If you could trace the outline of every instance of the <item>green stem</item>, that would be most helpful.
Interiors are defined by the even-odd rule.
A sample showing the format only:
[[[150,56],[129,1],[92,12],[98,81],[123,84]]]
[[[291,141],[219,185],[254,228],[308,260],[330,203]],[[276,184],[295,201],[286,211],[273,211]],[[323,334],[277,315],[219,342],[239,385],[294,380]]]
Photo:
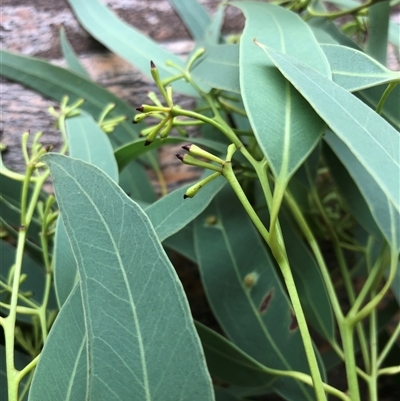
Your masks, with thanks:
[[[378,391],[377,387],[378,373],[378,365],[377,361],[378,355],[378,343],[377,320],[377,310],[373,309],[370,316],[370,352],[371,360],[369,374],[370,378],[368,382],[369,397],[369,401],[378,401]],[[371,291],[371,298],[375,297],[375,291]]]
[[[315,11],[310,7],[307,8],[307,11],[310,17],[320,17],[330,19],[335,19],[343,16],[350,15],[354,15],[366,8],[367,8],[375,2],[375,0],[370,0],[365,3],[351,9],[339,11],[331,13],[322,13]]]
[[[398,339],[400,335],[400,321],[399,321],[396,327],[396,328],[389,339],[384,348],[381,352],[377,360],[378,369],[381,366],[386,357],[389,353],[391,349]]]
[[[335,255],[338,261],[339,268],[350,303],[350,305],[354,305],[356,298],[350,275],[350,270],[341,248],[339,244],[339,240],[335,230],[333,227],[331,222],[328,217],[314,186],[311,192],[312,197],[317,208],[324,222],[330,236],[332,243]],[[356,327],[357,334],[359,339],[361,352],[362,354],[364,363],[367,371],[369,371],[370,361],[365,333],[362,325],[361,324]],[[356,375],[355,369],[351,372],[355,377]]]
[[[390,265],[389,276],[385,284],[375,297],[370,301],[357,313],[353,315],[349,314],[349,318],[352,324],[355,324],[370,314],[373,309],[377,307],[377,306],[385,296],[391,285],[396,276],[397,267],[398,261],[398,254],[397,250],[392,247],[391,252],[391,261]]]
[[[346,318],[339,327],[342,340],[343,348],[345,356],[346,375],[349,388],[349,394],[352,401],[361,401],[360,396],[358,381],[356,373],[357,364],[356,366],[354,343],[353,334],[353,325]]]
[[[397,86],[398,82],[391,82],[386,88],[380,99],[376,108],[376,110],[377,114],[381,114],[382,112],[383,107],[389,95],[396,86]]]
[[[311,338],[301,304],[289,263],[286,258],[286,252],[279,246],[271,248],[274,256],[281,269],[297,321],[302,339],[311,374],[314,390],[318,401],[322,401],[327,399],[324,389],[323,384]],[[224,166],[222,172],[241,202],[249,216],[268,245],[270,237],[268,232],[256,213],[248,200],[235,175],[232,168],[231,162],[227,161]]]

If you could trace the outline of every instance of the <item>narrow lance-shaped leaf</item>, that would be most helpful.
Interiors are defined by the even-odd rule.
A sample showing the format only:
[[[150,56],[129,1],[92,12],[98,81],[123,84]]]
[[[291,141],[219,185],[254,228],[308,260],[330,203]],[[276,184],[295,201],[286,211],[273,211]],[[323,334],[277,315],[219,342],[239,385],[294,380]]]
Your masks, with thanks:
[[[262,51],[255,46],[254,41],[266,43],[273,48],[292,55],[300,59],[326,76],[330,77],[329,65],[309,26],[294,13],[277,6],[260,2],[234,2],[233,5],[241,9],[246,16],[246,25],[240,40],[240,86],[246,111],[258,142],[271,167],[273,172],[283,186],[315,146],[322,135],[325,125],[303,98],[279,73],[275,68],[271,60],[263,57]]]
[[[86,161],[100,168],[108,174],[114,181],[118,182],[118,170],[111,144],[107,136],[100,128],[90,115],[83,112],[78,116],[67,119],[65,124],[68,138],[69,150],[69,156]],[[54,254],[54,280],[58,303],[60,307],[65,301],[72,290],[77,280],[77,268],[75,259],[70,246],[61,216],[57,222],[55,237]]]
[[[161,78],[165,78],[179,73],[177,70],[166,66],[165,63],[168,59],[173,62],[178,66],[183,67],[184,65],[181,59],[177,56],[167,51],[152,40],[120,19],[101,2],[97,0],[86,0],[83,2],[79,0],[67,0],[84,28],[95,38],[109,49],[136,67],[147,77],[151,78],[151,74],[149,66],[151,60],[157,65]],[[196,91],[185,81],[180,80],[173,83],[174,88],[181,93],[191,96],[197,96]]]
[[[387,51],[389,23],[391,8],[389,1],[381,1],[368,7],[368,36],[366,46],[365,45],[366,52],[382,64],[386,66],[387,60]]]
[[[77,376],[71,389],[82,389],[87,399],[106,400],[114,399],[129,400],[134,395],[137,399],[150,401],[161,400],[169,401],[184,400],[212,401],[214,396],[198,337],[196,333],[182,286],[159,242],[148,218],[139,206],[129,199],[113,181],[99,169],[82,161],[53,154],[43,158],[51,170],[57,199],[69,239],[78,265],[86,335],[87,356],[86,369],[72,372]],[[52,372],[45,372],[69,384],[72,378],[63,374],[63,362],[56,364],[53,358]],[[78,359],[74,353],[75,363],[78,367]],[[184,354],[178,351],[184,349]]]
[[[267,368],[252,358],[241,350],[231,342],[224,337],[200,323],[195,321],[195,325],[202,343],[207,361],[208,369],[212,375],[229,384],[244,387],[257,387],[270,385],[277,377]]]
[[[336,135],[328,131],[325,140],[346,168],[363,196],[375,221],[379,227],[389,244],[395,249],[400,250],[400,214],[386,194],[374,179],[368,172],[365,167]],[[398,184],[400,181],[400,175],[398,175]]]
[[[400,195],[398,189],[400,173],[400,134],[380,116],[347,91],[314,70],[294,58],[269,48],[263,47],[283,74],[307,100],[324,120],[371,176],[378,186],[388,198],[396,210],[400,211]]]
[[[193,39],[196,41],[203,39],[205,33],[208,27],[211,22],[211,18],[206,10],[200,2],[196,0],[168,0],[185,25],[186,29],[189,31]]]
[[[271,368],[308,372],[308,367],[298,327],[286,294],[282,287],[272,262],[255,228],[252,224],[242,206],[231,189],[227,187],[218,194],[205,212],[195,220],[195,248],[203,283],[210,305],[222,328],[228,337],[233,343],[260,363]],[[289,399],[296,393],[296,401],[314,399],[313,390],[292,379],[281,378],[272,384],[274,389],[281,392]]]
[[[177,232],[197,217],[208,205],[225,184],[226,180],[221,176],[214,179],[198,192],[193,199],[183,199],[187,188],[194,184],[189,184],[165,196],[145,209],[146,213],[151,221],[159,239],[161,242]]]
[[[395,82],[400,80],[400,76],[399,72],[390,71],[385,67],[363,52],[348,47],[337,45],[322,45],[321,47],[330,64],[333,81],[344,88],[352,92],[386,83]]]
[[[90,79],[90,76],[83,66],[82,66],[69,41],[66,35],[64,27],[60,27],[60,42],[63,55],[67,63],[70,70],[84,77],[85,78]]]
[[[209,86],[209,87],[219,89],[226,90],[231,92],[240,93],[239,72],[239,46],[226,44],[220,45],[212,45],[206,44],[205,47],[206,50],[203,59],[192,69],[192,75],[194,79]]]

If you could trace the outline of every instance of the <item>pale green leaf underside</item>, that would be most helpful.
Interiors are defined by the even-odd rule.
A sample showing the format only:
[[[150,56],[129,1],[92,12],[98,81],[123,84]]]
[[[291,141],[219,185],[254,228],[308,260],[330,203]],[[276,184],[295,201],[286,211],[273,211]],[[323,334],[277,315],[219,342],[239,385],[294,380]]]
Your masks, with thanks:
[[[390,200],[396,210],[400,210],[399,178],[400,174],[399,154],[400,150],[400,134],[388,123],[371,109],[347,91],[317,72],[292,57],[265,47],[267,52],[281,72],[309,102],[320,116],[343,142],[363,166]]]
[[[100,128],[91,116],[82,111],[80,115],[67,119],[65,123],[67,132],[70,156],[90,163],[98,167],[106,173],[116,182],[118,182],[118,168],[114,156],[112,146],[107,135]],[[57,221],[55,237],[54,254],[54,281],[59,307],[63,304],[72,290],[77,280],[77,269],[76,264],[63,223],[62,218]]]
[[[161,246],[147,216],[111,179],[97,168],[82,161],[54,154],[43,157],[51,170],[57,199],[69,239],[78,265],[87,341],[87,371],[77,371],[74,380],[85,386],[89,398],[95,400],[130,400],[133,393],[137,399],[149,401],[164,400],[168,401],[185,400],[213,400],[214,396],[199,342],[181,284]],[[59,373],[52,358],[54,375]],[[71,375],[63,379],[70,381]],[[181,380],[185,371],[185,381]],[[177,352],[183,348],[185,353]]]
[[[193,78],[213,88],[225,90],[236,93],[240,93],[239,72],[239,45],[232,45],[224,44],[222,45],[206,45],[205,47],[206,51],[203,59],[193,68],[192,73]]]
[[[331,68],[333,81],[344,88],[350,91],[356,91],[378,85],[392,82],[400,80],[400,73],[391,71],[363,52],[348,47],[337,45],[320,45],[325,54],[330,64]]]
[[[329,65],[311,30],[308,25],[293,13],[280,7],[260,2],[236,2],[232,4],[241,9],[246,16],[246,25],[240,41],[240,86],[245,108],[256,138],[276,177],[280,177],[282,183],[286,182],[316,145],[322,135],[324,128],[324,123],[296,90],[281,76],[267,56],[254,43],[254,39],[300,59],[317,69],[323,74],[330,77]]]

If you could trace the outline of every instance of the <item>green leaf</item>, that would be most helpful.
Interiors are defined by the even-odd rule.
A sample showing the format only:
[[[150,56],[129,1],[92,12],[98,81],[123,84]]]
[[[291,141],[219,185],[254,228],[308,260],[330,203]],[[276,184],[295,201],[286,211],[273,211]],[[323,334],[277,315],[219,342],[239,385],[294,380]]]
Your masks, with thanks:
[[[184,195],[187,189],[194,184],[189,184],[172,192],[146,208],[145,211],[151,221],[160,242],[162,242],[166,239],[179,231],[201,213],[205,209],[215,196],[222,188],[226,182],[225,178],[221,176],[214,179],[203,188],[192,198],[184,199]],[[206,174],[201,177],[204,178]]]
[[[226,153],[226,146],[219,142],[213,140],[193,137],[189,138],[181,137],[169,137],[164,139],[156,138],[150,146],[143,146],[147,138],[141,138],[128,143],[121,147],[115,150],[115,156],[119,169],[123,170],[126,165],[148,151],[153,150],[165,145],[178,144],[184,142],[188,142],[214,150],[222,154]]]
[[[185,26],[190,33],[192,37],[195,41],[200,41],[204,36],[207,29],[211,22],[211,18],[206,10],[199,1],[195,0],[168,0],[185,25]]]
[[[322,45],[321,47],[330,64],[333,81],[344,88],[352,92],[386,83],[394,82],[400,80],[400,74],[389,70],[385,67],[364,53],[344,46],[336,45]]]
[[[387,61],[388,33],[389,28],[390,10],[391,9],[389,1],[381,1],[376,4],[371,5],[368,9],[368,39],[365,48],[367,53],[381,63],[381,64],[386,65]]]
[[[248,387],[269,386],[277,377],[269,373],[267,368],[242,351],[231,342],[224,337],[200,323],[195,321],[195,325],[201,341],[205,354],[209,371],[212,375],[229,384],[242,387]]]
[[[67,37],[63,25],[60,29],[60,42],[63,55],[67,63],[70,70],[83,77],[90,80],[90,76],[83,66],[82,66],[69,41]]]
[[[246,25],[240,41],[240,85],[245,107],[256,138],[275,176],[282,185],[286,182],[316,145],[323,133],[325,125],[303,98],[279,73],[273,66],[272,61],[259,49],[254,45],[253,41],[265,43],[274,48],[297,57],[323,74],[330,78],[329,65],[310,28],[295,13],[274,5],[258,2],[238,2],[233,4],[242,10],[246,18]]]
[[[323,146],[324,158],[329,167],[330,173],[332,176],[338,189],[342,199],[360,225],[371,235],[379,241],[382,237],[382,233],[378,227],[364,198],[358,187],[342,162],[330,147],[325,144],[325,146]],[[335,143],[338,143],[338,138],[329,135],[330,139]],[[329,138],[327,142],[329,144]]]
[[[163,245],[168,248],[182,255],[194,263],[197,263],[194,247],[193,226],[194,224],[190,223],[178,232],[164,240]]]
[[[67,119],[65,124],[67,132],[70,156],[85,161],[98,167],[106,173],[116,182],[118,182],[118,167],[114,156],[113,149],[108,137],[90,115],[82,112],[79,116]]]
[[[325,140],[346,168],[348,172],[358,187],[364,198],[374,219],[388,242],[394,249],[400,250],[400,214],[391,200],[369,173],[363,165],[340,139],[332,133],[327,132]]]
[[[42,158],[48,164],[53,177],[56,196],[78,266],[80,278],[80,290],[70,296],[66,305],[74,299],[74,294],[79,294],[82,298],[84,324],[77,324],[86,337],[85,341],[66,347],[61,347],[66,354],[52,353],[40,359],[51,365],[51,371],[38,365],[35,377],[39,390],[34,400],[66,399],[66,389],[79,392],[73,399],[107,400],[114,399],[129,400],[133,395],[139,400],[213,400],[214,396],[198,337],[193,324],[188,304],[179,280],[159,242],[148,218],[138,205],[131,201],[109,177],[96,167],[82,161],[55,154],[49,154]],[[64,364],[72,358],[76,368],[81,366],[77,350],[82,350],[86,344],[88,356],[86,369],[77,369],[65,375]],[[64,387],[58,397],[41,392],[39,387],[49,384],[57,379],[57,388]],[[72,311],[82,314],[77,301]],[[62,329],[54,326],[52,333],[59,333]],[[69,324],[77,320],[69,317]],[[45,347],[50,343],[50,336]]]
[[[302,94],[362,165],[398,211],[400,207],[400,202],[398,188],[398,178],[400,173],[399,158],[399,152],[400,134],[375,112],[347,91],[314,70],[290,56],[265,48],[268,53],[282,73],[296,88]]]
[[[195,220],[195,248],[203,283],[211,308],[227,336],[234,344],[261,364],[278,369],[308,372],[308,367],[299,331],[293,319],[290,303],[275,271],[274,266],[258,233],[231,189],[226,187],[214,199],[206,211]],[[312,390],[299,382],[286,378],[282,378],[273,383],[273,388],[290,398],[296,393],[296,401],[314,399]],[[256,279],[253,285],[246,285],[245,279],[249,274]]]
[[[177,56],[167,51],[152,40],[120,19],[101,2],[97,0],[86,0],[84,3],[79,0],[68,0],[75,14],[82,25],[92,36],[109,49],[133,65],[149,78],[151,78],[150,62],[152,60],[156,65],[159,71],[161,79],[169,77],[172,75],[177,75],[178,71],[171,67],[167,67],[165,63],[168,60],[180,67],[184,67],[183,61]],[[172,84],[175,90],[183,94],[191,96],[198,96],[197,92],[185,81],[179,80]]]
[[[65,123],[67,132],[70,156],[90,163],[100,168],[111,177],[114,181],[118,182],[118,170],[111,144],[107,136],[100,128],[90,115],[83,112],[78,116],[67,119]],[[66,300],[77,281],[77,267],[65,229],[62,218],[57,221],[55,237],[54,252],[54,280],[58,303],[60,307]]]
[[[193,69],[191,73],[194,79],[212,88],[230,91],[236,93],[240,93],[239,72],[239,46],[226,44],[220,45],[207,45],[204,46],[206,50],[204,57],[201,60]]]
[[[212,20],[209,24],[206,30],[204,37],[204,41],[211,44],[218,44],[221,39],[221,33],[224,20],[225,16],[225,11],[228,4],[221,2],[218,6],[217,10],[214,15]]]

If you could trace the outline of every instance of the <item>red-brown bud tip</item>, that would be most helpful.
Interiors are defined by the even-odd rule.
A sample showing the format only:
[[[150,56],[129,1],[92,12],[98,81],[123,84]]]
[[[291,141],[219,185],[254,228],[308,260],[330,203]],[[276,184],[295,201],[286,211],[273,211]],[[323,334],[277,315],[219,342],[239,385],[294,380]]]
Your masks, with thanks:
[[[182,154],[175,154],[177,158],[181,160],[182,162],[184,158],[184,155]]]
[[[148,140],[147,140],[144,142],[144,146],[148,146],[153,142]]]
[[[193,145],[191,144],[187,144],[181,147],[181,148],[187,151],[189,151],[191,146]]]
[[[46,152],[48,152],[54,147],[51,145],[49,145],[45,147]]]
[[[153,61],[150,61],[150,63],[151,69],[155,69],[156,67]]]
[[[141,107],[136,108],[137,111],[142,112],[144,111],[144,107],[143,106],[139,106]]]
[[[190,196],[185,194],[183,196],[184,199],[190,198]]]

